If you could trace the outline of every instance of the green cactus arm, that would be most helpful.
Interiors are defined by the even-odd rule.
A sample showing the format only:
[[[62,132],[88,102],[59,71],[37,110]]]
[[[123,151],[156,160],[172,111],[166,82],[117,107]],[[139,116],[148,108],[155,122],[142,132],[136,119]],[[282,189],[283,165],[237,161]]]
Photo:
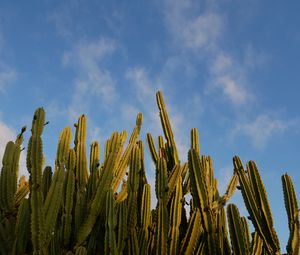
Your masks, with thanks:
[[[203,231],[201,224],[200,215],[200,210],[196,207],[194,211],[193,211],[189,222],[187,231],[183,240],[182,241],[179,254],[195,254],[195,252],[197,248],[197,244],[201,235]]]
[[[123,254],[123,252],[125,248],[126,242],[128,235],[128,226],[127,222],[128,214],[127,216],[128,211],[127,200],[123,200],[122,202],[118,203],[117,202],[118,214],[118,222],[117,227],[118,229],[117,234],[118,232],[117,241],[117,249],[119,254]]]
[[[238,255],[247,255],[249,251],[247,249],[245,234],[242,221],[237,207],[233,204],[229,204],[227,207],[227,213],[229,229],[231,242],[232,246],[233,254]]]
[[[168,194],[169,188],[168,189],[167,165],[166,161],[164,158],[160,157],[157,163],[156,168],[156,180],[155,185],[156,195],[158,200],[160,199],[167,203]]]
[[[274,229],[270,222],[271,220],[267,217],[271,212],[267,210],[269,206],[258,204],[258,201],[266,201],[267,199],[265,195],[266,193],[264,189],[263,184],[259,175],[258,170],[254,167],[248,167],[248,175],[252,177],[247,177],[247,176],[240,159],[236,156],[234,159],[234,163],[235,169],[238,175],[242,193],[245,204],[248,211],[251,217],[251,220],[255,228],[263,240],[266,248],[269,254],[279,254],[280,252],[279,242]],[[261,210],[258,209],[261,208]]]
[[[296,194],[291,177],[287,174],[285,174],[281,176],[282,182],[283,190],[285,206],[288,218],[289,227],[290,233],[289,240],[287,246],[287,250],[288,254],[300,254],[300,235],[299,210]]]
[[[214,177],[214,172],[213,168],[212,159],[210,156],[201,156],[201,160],[203,165],[204,175],[205,178],[206,176],[206,180],[205,183],[209,192],[207,193],[208,205],[211,206],[213,201],[219,196],[216,183],[217,183],[216,179]]]
[[[226,215],[224,207],[222,207],[218,212],[216,215],[217,219],[216,236],[216,254],[228,254],[228,255],[232,254],[231,251],[230,242],[228,236],[227,223],[226,219]]]
[[[196,150],[199,155],[200,155],[200,149],[199,138],[198,129],[194,128],[192,129],[191,130],[191,148]]]
[[[130,159],[130,155],[137,141],[138,136],[140,132],[143,117],[141,113],[140,112],[137,116],[136,121],[136,125],[132,132],[131,137],[130,135],[129,143],[126,149],[121,158],[118,162],[118,165],[115,172],[115,175],[112,186],[115,193],[116,192],[126,172],[126,169],[128,165]],[[125,142],[126,137],[123,141]]]
[[[172,165],[180,163],[176,146],[174,139],[173,131],[172,130],[169,119],[166,109],[162,93],[163,92],[159,91],[156,94],[157,104],[159,108],[160,112],[160,116],[161,122],[166,139],[167,139],[168,147],[170,150],[172,157],[173,164]]]
[[[96,172],[99,166],[100,158],[100,146],[98,142],[96,141],[95,141],[91,144],[90,153],[90,173]]]
[[[7,186],[6,194],[8,210],[13,211],[16,206],[15,201],[15,196],[17,189],[17,185],[19,173],[19,163],[21,151],[20,145],[21,147],[23,140],[23,133],[25,132],[26,128],[23,127],[21,131],[18,135],[14,144],[14,148],[12,152],[12,160],[10,164],[9,162],[10,168],[9,170],[8,168],[8,175],[9,179],[7,181]]]
[[[138,173],[140,169],[140,152],[139,148],[136,144],[132,152],[130,162],[130,168],[128,178],[127,188],[128,196],[128,224],[129,230],[136,227],[137,223],[137,198],[138,194],[137,194],[139,186],[139,177]]]
[[[14,185],[15,177],[13,172],[14,156],[16,150],[16,146],[14,142],[11,141],[6,144],[5,150],[2,161],[3,167],[2,166],[1,177],[1,195],[0,193],[1,201],[1,207],[4,211],[9,212],[11,212],[13,205],[14,199],[15,189]]]
[[[165,158],[159,157],[156,168],[156,186],[155,188],[158,201],[156,212],[157,210],[157,226],[155,230],[155,237],[154,244],[156,252],[160,251],[162,255],[163,254],[168,254],[168,246],[167,242],[169,222],[167,206],[168,195],[167,176],[167,164]]]
[[[146,232],[148,229],[149,224],[150,226],[151,220],[151,186],[148,184],[144,184],[143,189],[142,203],[141,210],[141,219],[142,227]]]
[[[147,133],[146,140],[147,138],[147,143],[151,157],[154,163],[155,164],[156,164],[158,159],[158,155],[156,150],[153,138],[151,134],[149,133]]]
[[[114,205],[113,190],[109,189],[106,196],[106,221],[105,240],[105,254],[114,254],[112,255],[118,254],[118,252],[116,242],[115,228],[116,226],[116,218],[114,210]]]
[[[138,172],[140,171],[141,165],[141,152],[138,146],[136,145],[135,145],[132,152],[130,162],[130,167],[128,177],[128,184],[127,188],[129,192],[131,191],[135,192],[138,190],[139,184]]]
[[[182,183],[181,176],[180,176],[176,183],[174,195],[171,201],[170,216],[170,224],[169,237],[170,241],[169,252],[170,255],[179,253],[179,235],[180,231],[179,228],[181,223],[182,203],[183,196],[182,189]]]
[[[127,254],[138,255],[139,253],[139,246],[137,236],[136,229],[130,229],[129,232],[129,236],[127,240]]]
[[[67,161],[70,147],[72,136],[71,129],[68,125],[67,127],[63,129],[60,135],[58,143],[56,158],[56,165],[59,166],[60,164],[64,164]]]
[[[181,178],[184,167],[183,167],[178,164],[179,165],[174,165],[174,166],[168,177],[168,199],[170,199],[174,191],[179,179],[180,179],[182,183],[182,178]]]
[[[190,176],[189,171],[186,175],[185,180],[184,178],[183,189],[183,194],[186,195],[189,191],[190,193],[190,188],[191,190],[190,185],[191,187],[190,182]]]
[[[206,209],[210,208],[208,196],[209,191],[208,186],[205,175],[204,167],[203,163],[204,159],[201,160],[199,155],[196,150],[190,148],[189,153],[189,164],[191,184],[191,191],[193,196],[193,200],[195,207],[199,208],[201,215],[204,229],[206,232],[210,232],[213,225],[212,220],[210,216],[210,212]]]
[[[18,207],[21,203],[22,201],[26,196],[29,192],[29,185],[28,180],[27,182],[24,175],[22,176],[21,176],[17,190],[15,194],[15,206]]]
[[[266,193],[265,187],[262,180],[257,167],[254,161],[249,161],[247,165],[247,167],[249,179],[255,192],[256,196],[259,200],[258,206],[261,208],[262,216],[263,216],[262,223],[267,225],[264,229],[270,245],[275,253],[280,251],[280,246],[278,237],[274,228],[273,220],[271,211],[267,196],[267,191]]]
[[[88,203],[89,203],[95,193],[96,187],[97,187],[98,175],[100,163],[100,147],[98,142],[96,141],[95,141],[91,144],[90,149],[90,174],[88,179],[87,190],[87,195]]]
[[[243,227],[244,232],[245,244],[247,250],[250,251],[251,245],[250,246],[251,241],[250,240],[251,236],[248,223],[246,217],[241,217],[241,220]]]
[[[63,210],[64,224],[64,232],[63,237],[64,241],[64,245],[67,246],[69,245],[71,235],[72,227],[72,216],[73,204],[75,188],[75,177],[74,173],[75,167],[76,155],[74,150],[69,150],[69,153],[67,167],[67,171],[64,186],[64,206]]]
[[[42,181],[43,155],[43,151],[41,135],[44,127],[45,119],[45,113],[43,108],[39,108],[35,111],[33,119],[31,131],[32,135],[29,141],[27,154],[27,164],[30,175],[30,196],[31,218],[31,237],[33,248],[33,254],[42,254],[44,247],[44,223],[43,204]]]
[[[65,175],[64,167],[60,166],[56,171],[54,174],[53,179],[46,198],[45,201],[43,210],[44,214],[45,224],[45,247],[49,247],[48,246],[51,240],[51,236],[53,231],[54,231],[57,218],[62,201],[63,188]]]
[[[295,255],[296,255],[300,254],[300,230],[299,221],[297,221],[297,223],[296,221],[292,230],[291,230],[287,246],[286,247],[288,254]]]
[[[260,237],[260,236],[256,230],[253,234],[253,236],[251,246],[251,255],[259,255],[263,254],[263,241]]]
[[[110,151],[104,163],[104,168],[101,176],[99,180],[95,196],[91,204],[91,207],[84,223],[80,228],[77,235],[77,246],[83,243],[88,235],[89,235],[96,221],[98,216],[102,213],[105,206],[105,201],[107,192],[111,186],[113,178],[113,174],[115,170],[118,158],[120,158],[120,153],[122,152],[122,148],[124,143],[122,134],[119,135],[116,131],[111,138],[111,146]]]
[[[88,254],[86,248],[84,246],[81,246],[77,247],[75,251],[75,255],[87,255]]]
[[[226,202],[231,198],[235,191],[238,183],[238,175],[235,173],[234,173],[230,180],[229,185],[228,183],[227,189],[224,195],[217,200],[213,202],[211,210],[216,211],[220,209],[221,207],[225,206]]]
[[[168,160],[167,156],[166,151],[164,140],[165,139],[161,136],[158,136],[158,148],[159,154],[158,152],[159,157],[162,157],[166,159],[167,160]]]
[[[30,238],[30,209],[29,200],[27,199],[23,199],[19,207],[17,215],[15,231],[15,238],[14,243],[13,250],[12,254],[25,254],[27,246],[29,242]]]
[[[71,131],[70,127],[65,127],[62,131],[59,138],[56,157],[56,168],[50,188],[45,199],[44,208],[43,208],[45,220],[45,247],[49,247],[48,246],[51,240],[52,232],[54,231],[57,218],[59,211],[63,201],[63,196],[60,194],[63,194],[65,175],[65,165],[67,165],[69,156],[70,145],[72,137],[71,136]]]
[[[70,240],[72,228],[72,217],[73,203],[75,188],[75,181],[74,168],[69,168],[66,175],[64,187],[64,207],[63,211],[64,223],[64,236],[63,234],[64,241],[64,245],[68,247]],[[70,150],[69,154],[73,154]],[[69,155],[69,158],[73,156]]]
[[[289,225],[289,229],[292,230],[296,221],[299,221],[299,210],[298,203],[295,190],[293,184],[292,180],[290,176],[286,174],[285,174],[281,176],[282,182],[285,206],[287,213]]]
[[[162,199],[158,199],[157,212],[157,225],[155,235],[155,251],[157,255],[161,254],[163,255],[168,254],[168,228],[169,222],[168,215],[167,206]]]
[[[86,192],[83,190],[77,190],[75,185],[75,193],[74,197],[75,197],[74,201],[75,201],[73,217],[74,215],[74,236],[78,236],[82,228],[84,221],[87,217],[87,215],[86,215],[88,211],[86,197]],[[76,182],[76,176],[75,178],[75,184]],[[89,230],[92,231],[92,228]],[[96,218],[95,221],[96,223]]]
[[[77,181],[78,189],[82,191],[85,189],[87,183],[88,175],[88,170],[86,152],[86,132],[87,120],[85,115],[81,115],[76,125],[75,143],[76,161],[76,167],[75,176]]]
[[[50,166],[46,166],[43,172],[43,177],[42,175],[43,181],[42,180],[43,196],[45,200],[47,196],[47,194],[51,185],[52,179],[52,174],[53,176],[52,169]]]
[[[269,226],[271,229],[273,225],[273,220],[268,200],[266,191],[260,175],[256,165],[254,161],[249,161],[247,165],[248,175],[250,182],[252,186],[260,208],[263,210],[265,216],[266,222]]]
[[[142,199],[141,207],[141,211],[140,215],[141,219],[140,218],[141,225],[138,237],[139,249],[139,253],[143,255],[143,254],[147,254],[147,246],[149,237],[148,234],[148,229],[151,223],[151,186],[148,184],[144,184],[143,188]]]

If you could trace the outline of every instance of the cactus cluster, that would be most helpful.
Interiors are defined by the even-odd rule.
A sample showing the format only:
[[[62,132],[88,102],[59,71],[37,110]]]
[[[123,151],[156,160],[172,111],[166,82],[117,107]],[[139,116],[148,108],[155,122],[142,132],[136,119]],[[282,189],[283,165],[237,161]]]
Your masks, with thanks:
[[[275,229],[266,191],[257,166],[253,161],[248,162],[245,168],[238,156],[233,157],[233,172],[224,195],[218,192],[218,183],[214,176],[212,158],[200,154],[199,135],[197,129],[191,129],[191,144],[186,162],[181,163],[162,93],[158,92],[156,96],[164,135],[157,138],[157,147],[152,136],[149,132],[146,138],[149,151],[155,166],[155,193],[157,200],[156,206],[151,204],[151,188],[146,176],[143,141],[138,139],[143,118],[141,112],[137,116],[136,123],[128,141],[126,132],[113,132],[105,144],[102,163],[100,160],[100,147],[97,141],[92,142],[88,159],[86,145],[87,120],[85,115],[80,116],[75,126],[74,146],[71,145],[72,131],[70,127],[63,128],[59,138],[54,168],[44,165],[42,134],[45,124],[45,113],[42,107],[35,111],[32,123],[31,134],[27,148],[27,168],[29,175],[29,181],[23,176],[19,178],[19,162],[25,127],[21,131],[15,141],[8,142],[3,156],[0,182],[0,254],[79,254],[205,254],[209,255],[222,254],[270,254],[281,254],[278,238]],[[282,180],[285,207],[287,212],[290,235],[286,249],[288,254],[299,255],[299,209],[295,191],[290,175],[284,174]],[[241,192],[255,231],[250,233],[247,219],[241,216],[236,205],[227,203],[238,187]]]

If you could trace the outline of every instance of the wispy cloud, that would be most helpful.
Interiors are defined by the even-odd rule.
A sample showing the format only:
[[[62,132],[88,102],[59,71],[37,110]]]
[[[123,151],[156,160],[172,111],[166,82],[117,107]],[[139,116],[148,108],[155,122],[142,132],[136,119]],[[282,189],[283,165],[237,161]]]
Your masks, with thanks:
[[[0,64],[0,91],[3,92],[5,91],[7,87],[15,81],[17,77],[17,75],[16,71],[12,68],[6,66],[2,64]]]
[[[74,84],[74,91],[71,104],[69,108],[69,112],[72,117],[78,116],[81,112],[87,112],[91,99],[100,100],[105,103],[110,103],[114,100],[116,95],[115,82],[109,69],[105,68],[101,62],[115,52],[116,46],[115,41],[105,38],[101,38],[95,41],[82,42],[78,44],[70,51],[63,52],[62,64],[66,67],[72,66],[76,73]]]
[[[206,7],[203,12],[199,15],[195,10],[199,10],[199,6],[195,2],[189,1],[183,1],[177,0],[173,1],[169,0],[165,0],[165,15],[167,27],[172,34],[178,44],[183,47],[195,50],[206,48],[213,47],[215,43],[220,36],[222,32],[223,28],[223,20],[221,15]]]
[[[211,78],[206,90],[208,94],[217,90],[221,90],[222,94],[234,105],[238,106],[247,104],[254,99],[254,95],[251,93],[247,87],[247,80],[245,72],[242,66],[238,63],[228,54],[222,52],[218,52],[214,57],[214,59],[211,64],[210,71]]]
[[[272,117],[266,114],[261,114],[251,121],[237,124],[233,130],[231,135],[234,138],[238,136],[245,136],[249,138],[253,146],[261,150],[267,143],[271,139],[275,136],[285,133],[292,128],[300,124],[298,119],[286,120],[281,119]]]
[[[205,91],[205,95],[216,94],[223,97],[235,106],[244,105],[254,99],[254,94],[250,91],[247,80],[247,76],[246,65],[243,66],[243,59],[239,60],[223,48],[223,40],[225,36],[226,26],[227,20],[226,13],[221,13],[212,1],[205,1],[201,4],[195,1],[171,1],[165,0],[165,13],[167,29],[170,31],[176,43],[175,47],[182,51],[190,51],[197,54],[201,60],[205,60],[209,76],[208,75]],[[254,51],[248,51],[248,62],[252,61],[253,66],[255,64],[253,60]]]

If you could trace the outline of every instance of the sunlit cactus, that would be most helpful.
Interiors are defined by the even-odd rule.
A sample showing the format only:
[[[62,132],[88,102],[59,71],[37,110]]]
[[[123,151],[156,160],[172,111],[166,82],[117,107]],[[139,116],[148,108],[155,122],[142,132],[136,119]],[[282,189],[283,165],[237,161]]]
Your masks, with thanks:
[[[227,186],[225,194],[220,194],[214,172],[212,158],[201,154],[198,129],[192,128],[190,136],[191,145],[186,155],[179,155],[174,134],[162,93],[159,91],[156,96],[162,128],[162,134],[155,138],[149,133],[144,137],[139,137],[143,118],[142,114],[138,113],[134,127],[129,137],[126,131],[118,132],[114,131],[111,136],[104,144],[100,159],[100,141],[93,141],[87,152],[87,116],[81,115],[75,125],[74,148],[71,144],[73,130],[69,127],[64,128],[59,136],[55,160],[52,166],[44,166],[44,159],[42,136],[45,124],[45,113],[42,107],[35,111],[32,123],[31,136],[28,143],[26,165],[29,177],[19,177],[19,164],[24,133],[27,128],[23,128],[14,141],[8,142],[2,159],[2,168],[0,176],[0,255],[41,254],[83,255],[88,254],[168,254],[233,255],[237,254],[254,255],[280,255],[280,248],[267,195],[260,173],[254,161],[248,161],[246,169],[237,155],[233,160],[233,172]],[[300,240],[299,209],[295,188],[289,175],[285,174],[281,178],[290,234],[286,249],[288,255],[299,255]],[[247,219],[240,215],[237,205],[227,203],[235,192],[238,184],[255,231],[251,234]],[[147,159],[154,161],[155,181],[147,177]],[[149,147],[145,156],[143,138]],[[155,189],[155,194],[151,194],[151,184]],[[150,199],[156,195],[156,204]]]

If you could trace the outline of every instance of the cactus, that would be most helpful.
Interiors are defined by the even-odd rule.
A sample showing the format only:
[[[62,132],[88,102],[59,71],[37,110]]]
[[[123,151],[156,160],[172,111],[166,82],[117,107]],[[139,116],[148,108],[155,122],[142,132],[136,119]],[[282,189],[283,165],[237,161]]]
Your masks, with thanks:
[[[73,217],[72,218],[73,203],[75,187],[75,176],[74,174],[75,170],[76,156],[75,151],[71,149],[72,150],[69,150],[68,160],[66,166],[67,172],[65,180],[64,189],[64,206],[63,210],[64,228],[64,245],[67,247],[70,241],[72,227],[72,223]]]
[[[29,228],[30,230],[30,209],[29,200],[27,199],[23,199],[18,210],[15,232],[15,237],[16,237],[14,241],[13,250],[12,254],[23,254],[25,253],[27,248],[30,235]]]
[[[24,176],[18,180],[18,166],[25,127],[15,140],[8,143],[2,160],[3,164],[0,176],[0,254],[172,254],[249,254],[253,255],[268,254],[280,254],[280,249],[265,189],[256,164],[252,161],[248,162],[246,171],[238,157],[234,158],[234,170],[225,194],[219,194],[217,182],[214,176],[212,160],[209,156],[201,155],[198,130],[193,128],[190,135],[191,145],[186,162],[181,163],[162,93],[158,92],[156,96],[164,136],[158,136],[156,148],[153,138],[149,132],[146,138],[150,154],[155,166],[155,190],[157,202],[151,211],[151,188],[147,181],[145,165],[144,144],[138,139],[142,122],[142,113],[137,114],[135,126],[125,147],[127,132],[114,132],[104,145],[103,162],[100,162],[100,142],[92,141],[88,163],[86,147],[86,116],[82,114],[76,125],[74,148],[70,149],[71,137],[71,127],[65,127],[59,137],[53,172],[50,166],[44,167],[44,157],[41,137],[45,123],[45,113],[42,108],[38,108],[34,115],[30,137],[27,149],[27,169],[29,173],[29,183]],[[291,178],[285,173],[282,177],[282,184],[290,234],[286,249],[289,254],[299,254],[299,209],[295,191]],[[239,215],[238,208],[232,204],[225,207],[236,189],[238,182],[255,232],[250,234],[246,218]],[[227,218],[224,214],[227,208]]]
[[[140,254],[147,254],[147,243],[149,239],[148,230],[149,227],[151,223],[151,188],[149,184],[144,184],[143,189],[142,197],[141,212],[141,226],[139,236]]]
[[[156,95],[157,102],[159,110],[160,110],[160,116],[163,129],[165,136],[166,136],[168,149],[167,152],[169,156],[170,154],[171,166],[177,165],[176,164],[180,163],[178,154],[176,146],[174,139],[173,130],[172,132],[171,126],[166,109],[162,93],[161,91],[158,91]]]
[[[47,196],[47,194],[51,185],[52,179],[52,174],[53,176],[52,169],[50,166],[46,166],[43,172],[43,182],[42,180],[43,186],[42,184],[43,190],[43,197],[46,198]]]
[[[118,222],[117,229],[118,227],[117,245],[117,249],[119,254],[122,254],[125,248],[127,239],[128,231],[127,229],[128,225],[127,220],[128,216],[127,212],[128,212],[127,200],[123,200],[123,201],[117,204],[118,212]]]
[[[45,247],[49,247],[48,246],[51,240],[51,236],[55,229],[54,229],[59,211],[62,204],[62,196],[64,183],[65,173],[65,167],[66,163],[67,163],[71,140],[71,131],[69,127],[62,130],[59,140],[57,151],[55,171],[52,182],[46,197],[43,210],[44,210],[45,226]]]
[[[31,216],[31,238],[33,246],[33,254],[43,254],[45,236],[43,204],[42,179],[43,157],[43,152],[41,135],[43,131],[45,120],[45,113],[43,108],[38,108],[35,112],[32,123],[32,127],[31,131],[32,135],[29,140],[28,146],[27,165],[30,175],[30,194]]]
[[[105,254],[117,254],[117,249],[115,232],[116,222],[116,218],[114,210],[114,202],[113,193],[111,189],[107,191],[106,200],[106,222],[105,241]]]
[[[240,215],[237,207],[233,204],[229,204],[227,207],[227,213],[228,221],[230,232],[230,237],[232,245],[233,254],[240,255],[244,255],[249,254],[248,245],[245,233],[245,226]]]
[[[76,161],[76,165],[75,176],[77,181],[78,189],[81,193],[82,192],[84,191],[87,183],[88,175],[88,171],[86,153],[86,117],[85,115],[81,115],[76,125],[74,126],[76,127],[75,142]]]
[[[124,144],[124,133],[119,134],[114,132],[110,140],[110,149],[107,157],[104,163],[104,168],[101,175],[96,192],[86,219],[82,226],[81,226],[77,235],[77,244],[82,244],[86,238],[90,233],[96,221],[98,216],[103,213],[103,208],[105,208],[104,204],[105,204],[106,193],[109,189],[112,184],[113,176],[116,167],[117,161],[121,156],[122,148]]]
[[[155,237],[155,250],[161,254],[168,254],[168,237],[169,219],[167,207],[168,194],[167,177],[167,167],[166,162],[164,158],[160,157],[158,160],[156,168],[156,194],[158,202],[156,212],[157,210],[157,225]]]
[[[179,229],[181,221],[182,206],[182,202],[181,202],[183,198],[182,191],[182,185],[181,176],[180,176],[176,183],[175,190],[173,197],[171,201],[171,209],[170,207],[171,215],[170,220],[169,239],[170,241],[169,254],[178,254],[179,252]]]
[[[280,248],[278,239],[275,230],[273,226],[273,221],[267,196],[266,191],[255,163],[251,160],[247,165],[247,174],[242,165],[241,161],[238,157],[234,157],[234,162],[235,170],[238,175],[242,193],[246,207],[251,217],[251,220],[256,230],[260,236],[263,240],[264,246],[269,254],[280,254]]]
[[[26,182],[25,176],[21,176],[21,179],[20,177],[19,182],[17,190],[15,194],[15,206],[18,207],[22,201],[26,196],[29,192],[29,184],[27,180]]]

